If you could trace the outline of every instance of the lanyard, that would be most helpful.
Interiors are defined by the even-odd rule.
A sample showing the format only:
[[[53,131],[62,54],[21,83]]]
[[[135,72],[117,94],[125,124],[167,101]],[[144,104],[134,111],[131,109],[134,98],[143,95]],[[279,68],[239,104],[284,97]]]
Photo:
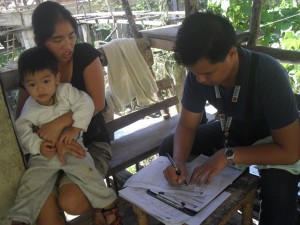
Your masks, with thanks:
[[[233,92],[233,94],[231,100],[231,109],[229,115],[226,116],[225,112],[225,108],[224,101],[222,101],[222,97],[218,86],[214,86],[215,91],[215,95],[217,99],[221,100],[222,110],[221,108],[220,118],[221,128],[223,133],[224,139],[224,147],[228,147],[229,137],[229,130],[231,125],[232,119],[236,106],[239,96],[241,87],[240,85],[235,85]]]

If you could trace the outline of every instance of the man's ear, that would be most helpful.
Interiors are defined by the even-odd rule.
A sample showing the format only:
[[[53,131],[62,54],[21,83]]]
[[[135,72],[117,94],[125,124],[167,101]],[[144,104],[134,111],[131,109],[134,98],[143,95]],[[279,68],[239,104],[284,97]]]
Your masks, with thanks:
[[[236,47],[232,47],[229,51],[228,56],[231,58],[236,57],[238,54],[237,48]]]
[[[56,84],[59,84],[60,83],[60,79],[61,77],[60,73],[57,73],[56,76]]]

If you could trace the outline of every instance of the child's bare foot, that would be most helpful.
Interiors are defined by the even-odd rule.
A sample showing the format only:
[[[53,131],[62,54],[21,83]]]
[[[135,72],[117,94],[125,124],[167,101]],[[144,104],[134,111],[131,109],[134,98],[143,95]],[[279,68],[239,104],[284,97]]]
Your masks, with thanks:
[[[119,211],[116,205],[113,204],[101,210],[99,209],[93,209],[95,210],[94,217],[94,224],[92,225],[123,225],[122,219],[121,218],[119,214]]]

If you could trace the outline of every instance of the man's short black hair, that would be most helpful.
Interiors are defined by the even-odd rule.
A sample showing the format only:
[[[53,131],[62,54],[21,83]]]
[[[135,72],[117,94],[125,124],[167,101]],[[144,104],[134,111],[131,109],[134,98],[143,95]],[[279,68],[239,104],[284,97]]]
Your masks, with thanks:
[[[20,76],[20,82],[24,82],[25,77],[29,75],[33,75],[37,72],[46,69],[50,70],[55,76],[58,72],[58,65],[57,61],[55,57],[47,48],[41,47],[34,47],[24,51],[20,56],[18,60],[18,69]]]
[[[198,60],[202,59],[206,59],[212,64],[223,61],[226,57],[228,53],[231,48],[236,46],[236,34],[234,29],[229,20],[224,17],[220,15],[214,14],[211,12],[196,12],[188,17],[184,19],[184,20],[178,31],[174,49],[174,57],[177,63],[181,65],[188,66],[195,64]]]

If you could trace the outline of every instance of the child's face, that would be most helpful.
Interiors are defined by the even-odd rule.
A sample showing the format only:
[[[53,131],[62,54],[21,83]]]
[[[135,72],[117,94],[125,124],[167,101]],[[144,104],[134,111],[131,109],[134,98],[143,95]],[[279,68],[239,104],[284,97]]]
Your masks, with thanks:
[[[57,75],[53,74],[50,70],[46,69],[34,73],[33,75],[29,75],[25,76],[24,81],[24,85],[26,89],[30,96],[36,100],[39,104],[47,106],[48,105],[52,105],[54,101],[54,96],[56,89],[57,84],[59,83],[60,76],[58,73]]]

